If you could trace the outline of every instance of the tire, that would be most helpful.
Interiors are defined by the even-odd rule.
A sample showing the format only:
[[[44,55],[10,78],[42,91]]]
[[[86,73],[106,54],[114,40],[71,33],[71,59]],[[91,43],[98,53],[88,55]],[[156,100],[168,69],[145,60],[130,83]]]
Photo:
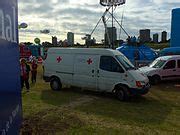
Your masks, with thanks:
[[[117,87],[117,89],[115,90],[115,94],[118,100],[123,101],[127,101],[129,98],[129,92],[127,87],[123,86],[121,86]]]
[[[51,78],[50,85],[51,89],[55,91],[60,91],[62,87],[62,85],[59,79],[55,78],[53,78],[52,80]]]
[[[157,75],[153,75],[155,76],[152,76],[151,80],[151,84],[155,85],[159,83],[161,80],[159,76]]]

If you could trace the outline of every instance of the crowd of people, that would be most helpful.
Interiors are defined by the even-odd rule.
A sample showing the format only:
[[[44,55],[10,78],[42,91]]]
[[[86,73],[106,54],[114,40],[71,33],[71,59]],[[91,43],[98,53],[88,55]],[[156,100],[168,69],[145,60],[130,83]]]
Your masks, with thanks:
[[[31,83],[34,84],[36,83],[37,71],[38,66],[36,58],[33,58],[30,62],[30,64],[27,63],[26,59],[22,58],[20,60],[20,73],[21,85],[21,89],[25,88],[23,87],[25,86],[28,92],[30,88],[29,80],[30,76],[31,73]]]

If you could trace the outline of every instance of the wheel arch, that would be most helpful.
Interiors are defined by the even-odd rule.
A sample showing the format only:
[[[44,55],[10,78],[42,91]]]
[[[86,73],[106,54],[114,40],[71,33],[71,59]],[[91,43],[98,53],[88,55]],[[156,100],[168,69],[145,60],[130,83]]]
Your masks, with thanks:
[[[50,81],[53,79],[58,79],[61,83],[61,81],[60,77],[56,76],[57,75],[53,75],[50,77]]]
[[[128,84],[119,83],[115,85],[114,86],[112,92],[114,93],[118,88],[119,87],[124,86],[122,87],[126,87],[129,91],[129,87]]]
[[[157,73],[154,73],[147,76],[150,77],[156,76],[160,77],[161,80],[161,75],[160,74],[156,72]]]
[[[154,74],[148,77],[151,79],[154,77],[158,77],[161,81],[162,80],[161,76],[158,74]]]
[[[161,78],[162,77],[158,74],[154,74],[153,76],[152,74],[152,78],[154,76]]]

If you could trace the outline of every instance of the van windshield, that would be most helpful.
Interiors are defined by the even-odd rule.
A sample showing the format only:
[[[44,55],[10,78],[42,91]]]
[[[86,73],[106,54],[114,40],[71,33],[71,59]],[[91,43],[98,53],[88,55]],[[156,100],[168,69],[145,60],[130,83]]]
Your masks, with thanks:
[[[156,68],[160,68],[164,65],[166,61],[164,60],[158,59],[160,60],[156,60],[149,65],[149,67]]]
[[[117,55],[115,56],[117,59],[123,66],[126,70],[132,70],[136,69],[134,66],[125,56],[121,55]]]

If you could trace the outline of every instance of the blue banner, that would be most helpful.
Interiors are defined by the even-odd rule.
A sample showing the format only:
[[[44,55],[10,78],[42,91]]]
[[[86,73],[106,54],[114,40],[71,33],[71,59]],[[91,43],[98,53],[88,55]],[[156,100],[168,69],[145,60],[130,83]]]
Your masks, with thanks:
[[[21,124],[22,116],[22,110],[21,95],[20,78],[19,57],[18,36],[18,9],[17,0],[0,0],[0,135],[6,135],[10,134],[14,135],[19,134],[19,129]]]

